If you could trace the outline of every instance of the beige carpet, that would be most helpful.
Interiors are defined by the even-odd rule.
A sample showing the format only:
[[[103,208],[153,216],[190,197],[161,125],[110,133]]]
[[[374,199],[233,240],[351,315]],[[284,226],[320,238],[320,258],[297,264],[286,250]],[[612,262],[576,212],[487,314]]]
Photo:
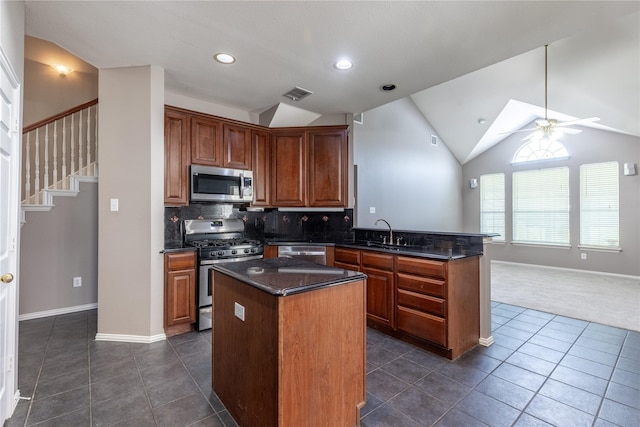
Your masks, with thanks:
[[[547,268],[524,264],[506,263],[492,260],[491,267],[491,300],[546,312],[636,331],[640,331],[640,281],[634,278],[567,270]]]

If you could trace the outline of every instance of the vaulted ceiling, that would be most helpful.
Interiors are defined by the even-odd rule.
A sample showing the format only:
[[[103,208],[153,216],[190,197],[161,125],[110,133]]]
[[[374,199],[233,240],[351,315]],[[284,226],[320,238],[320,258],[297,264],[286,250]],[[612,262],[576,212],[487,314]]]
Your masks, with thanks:
[[[172,92],[258,114],[280,105],[289,105],[291,111],[301,110],[299,126],[320,115],[360,113],[409,95],[460,162],[466,162],[517,129],[540,117],[544,101],[544,45],[549,43],[549,109],[570,118],[600,116],[599,126],[640,137],[640,2],[634,1],[508,1],[382,1],[277,1],[26,1],[26,34],[55,43],[99,69],[155,64],[164,68],[166,89]],[[314,93],[299,101],[292,101],[282,95],[297,85]],[[232,65],[221,65],[211,58],[217,52],[232,53],[238,60]],[[347,56],[355,63],[350,71],[335,70],[334,61]],[[381,85],[393,83],[398,88],[389,92],[380,90]]]

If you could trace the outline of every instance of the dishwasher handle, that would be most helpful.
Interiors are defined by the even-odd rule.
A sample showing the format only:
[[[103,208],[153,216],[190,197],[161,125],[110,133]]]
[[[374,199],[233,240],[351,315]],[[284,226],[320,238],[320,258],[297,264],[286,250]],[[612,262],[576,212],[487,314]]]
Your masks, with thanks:
[[[286,255],[293,256],[306,256],[325,255],[326,253],[324,250],[322,251],[279,251],[278,254],[288,256]]]
[[[299,258],[315,262],[321,264],[326,264],[326,247],[322,246],[278,246],[278,257],[284,257]]]

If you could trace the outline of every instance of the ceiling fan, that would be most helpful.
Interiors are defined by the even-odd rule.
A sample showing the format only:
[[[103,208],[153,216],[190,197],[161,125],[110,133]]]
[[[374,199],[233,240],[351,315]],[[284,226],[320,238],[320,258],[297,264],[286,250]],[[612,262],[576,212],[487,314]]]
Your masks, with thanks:
[[[514,133],[534,131],[526,137],[521,140],[555,140],[563,134],[577,134],[583,131],[578,129],[567,127],[573,125],[599,121],[600,117],[594,117],[561,122],[555,119],[550,119],[547,115],[548,93],[547,70],[547,55],[548,45],[545,46],[544,93],[544,106],[545,114],[544,119],[536,120],[534,128],[528,128],[515,131]]]

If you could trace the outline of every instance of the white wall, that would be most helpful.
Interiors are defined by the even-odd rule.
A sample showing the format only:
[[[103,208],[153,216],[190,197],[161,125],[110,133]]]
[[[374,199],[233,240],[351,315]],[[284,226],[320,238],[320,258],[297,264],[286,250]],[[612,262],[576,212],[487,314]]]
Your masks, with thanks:
[[[498,173],[505,173],[506,201],[506,244],[494,243],[490,248],[492,259],[506,261],[613,273],[636,276],[640,274],[640,176],[623,176],[622,167],[625,162],[640,164],[640,138],[626,135],[583,127],[583,132],[576,135],[566,135],[561,140],[569,152],[570,158],[566,160],[529,166],[524,165],[514,166],[510,164],[516,151],[524,144],[521,133],[511,136],[463,166],[463,182],[467,183],[472,178],[479,179],[481,174]],[[511,245],[511,217],[509,213],[512,195],[510,182],[512,171],[557,166],[568,166],[570,170],[570,240],[571,248],[557,248]],[[620,166],[620,244],[623,252],[599,251],[578,248],[580,231],[579,216],[579,165],[584,164],[601,162],[618,161]],[[464,230],[468,232],[480,232],[480,189],[470,189],[467,184],[463,189]],[[587,260],[581,260],[580,253],[587,253]]]
[[[98,339],[151,341],[163,338],[163,262],[164,204],[164,70],[154,66],[101,69],[99,76],[99,93],[100,189],[98,201],[99,233],[98,274]],[[113,197],[119,199],[119,212],[110,211],[110,201]]]
[[[42,316],[52,311],[73,309],[73,307],[84,306],[97,303],[97,284],[98,222],[97,209],[98,185],[94,183],[80,183],[80,191],[76,197],[54,197],[55,206],[50,211],[26,213],[26,222],[21,229],[21,241],[20,292],[19,311],[21,317]],[[82,277],[82,286],[75,288],[71,285],[73,277]]]
[[[422,231],[462,231],[461,166],[441,139],[436,147],[431,144],[431,135],[437,134],[410,98],[404,98],[364,113],[363,125],[353,124],[354,152],[354,162],[357,166],[356,227],[373,227],[377,218],[385,218],[394,229]],[[371,215],[369,207],[375,207],[376,212]]]
[[[98,70],[94,67],[78,58],[56,44],[35,37],[25,36],[25,56],[24,125],[27,126],[97,98],[98,94]],[[73,67],[74,71],[65,77],[60,77],[51,66],[51,62],[56,62]]]

